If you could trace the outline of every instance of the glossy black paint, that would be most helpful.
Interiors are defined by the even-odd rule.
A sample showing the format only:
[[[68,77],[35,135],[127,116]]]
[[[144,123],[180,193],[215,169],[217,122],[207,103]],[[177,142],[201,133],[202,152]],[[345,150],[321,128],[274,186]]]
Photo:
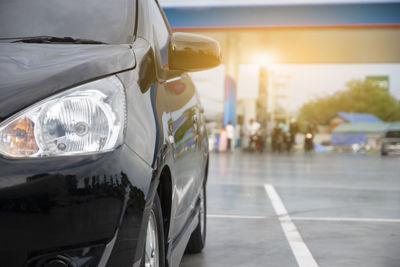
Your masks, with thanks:
[[[218,66],[221,60],[220,55],[220,47],[218,42],[208,37],[196,34],[176,32],[172,34],[169,49],[169,68],[186,71],[197,71],[207,69]]]
[[[135,57],[130,45],[84,45],[62,44],[36,44],[14,43],[0,43],[0,119],[7,117],[19,110],[44,98],[78,84],[107,75],[135,67]]]
[[[98,154],[68,157],[14,160],[0,157],[0,266],[42,266],[48,261],[55,259],[68,261],[74,266],[132,266],[139,267],[142,257],[149,211],[156,191],[160,194],[165,220],[166,260],[169,267],[178,266],[189,238],[197,223],[199,191],[207,175],[208,145],[201,105],[190,77],[180,71],[172,70],[168,67],[168,46],[159,48],[154,43],[153,17],[146,15],[160,11],[146,1],[138,1],[138,13],[136,39],[131,45],[112,45],[20,44],[0,43],[0,121],[43,98],[78,84],[110,75],[117,75],[125,87],[127,102],[127,120],[123,145],[113,151]]]
[[[132,217],[131,224],[132,228],[139,228],[143,214],[146,197],[145,193],[149,190],[150,182],[142,181],[142,176],[152,176],[152,171],[135,153],[125,146],[114,151],[97,155],[76,157],[21,160],[14,160],[0,159],[0,168],[2,172],[0,179],[0,211],[1,215],[0,226],[1,246],[0,253],[1,261],[8,266],[19,266],[37,256],[92,245],[99,245],[103,247],[115,234],[120,225],[121,218],[132,213],[136,215]],[[135,239],[138,239],[137,233]]]

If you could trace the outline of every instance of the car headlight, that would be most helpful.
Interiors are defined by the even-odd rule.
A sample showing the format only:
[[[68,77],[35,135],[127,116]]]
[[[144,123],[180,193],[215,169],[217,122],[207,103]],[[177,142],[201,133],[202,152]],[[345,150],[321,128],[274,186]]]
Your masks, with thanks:
[[[41,101],[16,114],[0,124],[0,153],[6,156],[15,158],[59,156],[94,153],[111,150],[123,143],[123,132],[125,124],[126,106],[124,87],[116,75],[105,78],[75,87]]]

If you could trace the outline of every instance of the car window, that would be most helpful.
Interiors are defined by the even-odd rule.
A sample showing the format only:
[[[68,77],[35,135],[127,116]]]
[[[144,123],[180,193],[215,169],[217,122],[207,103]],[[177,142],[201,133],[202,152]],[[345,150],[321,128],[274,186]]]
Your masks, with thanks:
[[[158,5],[155,0],[151,0],[150,3],[150,9],[152,21],[152,26],[155,32],[156,37],[155,44],[160,53],[162,66],[164,66],[169,63],[168,62],[168,50],[169,38],[170,32],[168,27],[165,22],[164,18]]]
[[[388,131],[386,135],[387,138],[400,138],[400,130],[398,131]]]

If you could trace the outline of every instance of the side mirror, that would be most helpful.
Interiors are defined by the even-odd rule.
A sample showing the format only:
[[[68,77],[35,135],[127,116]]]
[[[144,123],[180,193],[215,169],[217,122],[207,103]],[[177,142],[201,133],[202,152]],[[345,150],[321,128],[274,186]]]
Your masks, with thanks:
[[[177,32],[172,34],[169,45],[169,70],[187,71],[191,72],[203,70],[218,66],[221,62],[220,47],[218,42],[208,37],[200,35],[187,33],[181,33]]]

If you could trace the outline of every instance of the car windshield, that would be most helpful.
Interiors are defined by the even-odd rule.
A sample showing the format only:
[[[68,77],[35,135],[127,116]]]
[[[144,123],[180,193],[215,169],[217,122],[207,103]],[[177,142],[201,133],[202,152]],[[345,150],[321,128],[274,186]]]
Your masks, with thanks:
[[[400,138],[400,130],[398,131],[388,131],[386,135],[387,138]]]
[[[25,38],[41,36],[69,37],[113,44],[131,43],[133,41],[135,18],[135,0],[104,0],[100,1],[96,0],[0,0],[0,39],[5,40],[9,38]]]

